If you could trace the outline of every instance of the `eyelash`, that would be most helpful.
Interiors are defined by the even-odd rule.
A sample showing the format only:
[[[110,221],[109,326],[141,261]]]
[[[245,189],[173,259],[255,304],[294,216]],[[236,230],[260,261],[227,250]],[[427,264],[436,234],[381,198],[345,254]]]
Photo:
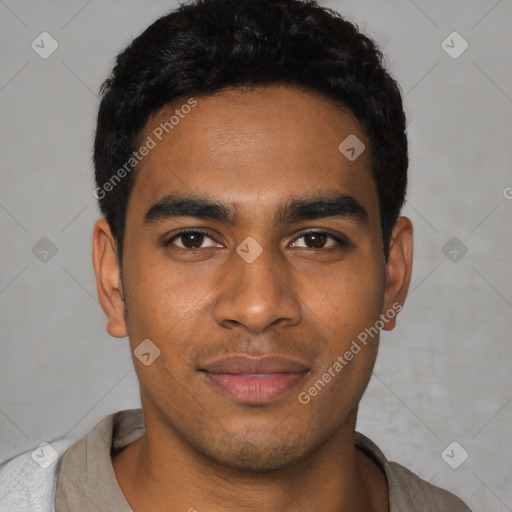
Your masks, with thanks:
[[[328,231],[315,230],[311,230],[302,233],[292,241],[295,241],[309,234],[323,234],[337,243],[339,247],[345,248],[350,246],[350,242],[342,236],[332,234]],[[164,246],[170,246],[174,240],[175,240],[186,234],[201,234],[218,243],[211,235],[210,233],[201,229],[185,229],[177,232],[164,242]],[[190,249],[174,246],[173,250],[178,250],[192,253],[203,250],[202,248]],[[326,250],[326,248],[315,249],[313,248],[306,248],[318,251],[322,250]]]

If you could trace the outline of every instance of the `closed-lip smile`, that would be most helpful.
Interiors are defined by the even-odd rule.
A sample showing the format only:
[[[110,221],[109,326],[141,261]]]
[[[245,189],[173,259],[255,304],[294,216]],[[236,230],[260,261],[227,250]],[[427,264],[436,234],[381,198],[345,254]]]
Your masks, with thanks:
[[[198,371],[205,375],[207,383],[211,385],[215,391],[220,392],[225,396],[238,402],[251,404],[266,403],[276,400],[296,386],[309,372],[311,367],[301,361],[274,354],[268,354],[257,356],[246,354],[235,354],[216,359],[201,366]]]

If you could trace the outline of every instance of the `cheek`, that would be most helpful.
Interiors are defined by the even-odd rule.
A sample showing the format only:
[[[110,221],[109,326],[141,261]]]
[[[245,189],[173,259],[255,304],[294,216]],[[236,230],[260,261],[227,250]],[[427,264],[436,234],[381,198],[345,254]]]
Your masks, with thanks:
[[[163,329],[169,330],[183,322],[201,308],[206,299],[205,292],[213,287],[215,283],[212,276],[203,270],[199,276],[196,270],[193,275],[182,267],[178,268],[159,250],[155,257],[140,251],[127,260],[126,273],[129,278],[126,283],[129,317],[132,328],[143,329],[157,333]]]
[[[303,293],[302,299],[307,306],[313,310],[318,319],[334,333],[340,334],[342,339],[346,341],[348,337],[356,336],[360,331],[373,324],[378,320],[382,306],[384,287],[383,283],[384,269],[373,262],[353,259],[350,263],[346,262],[324,275],[321,279],[308,277],[303,280],[302,287]]]

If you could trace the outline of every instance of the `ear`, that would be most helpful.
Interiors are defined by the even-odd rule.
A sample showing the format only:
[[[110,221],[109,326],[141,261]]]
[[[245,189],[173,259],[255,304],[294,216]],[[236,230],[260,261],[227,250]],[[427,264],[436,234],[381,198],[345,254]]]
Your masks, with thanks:
[[[395,224],[391,237],[389,254],[386,266],[386,283],[383,307],[381,314],[386,316],[386,321],[382,330],[392,330],[396,324],[396,314],[401,310],[406,298],[410,283],[412,269],[413,247],[413,229],[411,221],[406,217],[400,217]],[[394,311],[393,317],[390,319],[389,311]],[[388,311],[388,315],[384,314]]]
[[[107,330],[110,335],[114,337],[121,338],[127,336],[127,330],[124,313],[124,307],[123,294],[117,250],[117,245],[110,229],[108,222],[104,218],[100,218],[96,223],[94,227],[93,240],[93,261],[97,285],[97,291],[99,300],[102,308],[107,318]]]

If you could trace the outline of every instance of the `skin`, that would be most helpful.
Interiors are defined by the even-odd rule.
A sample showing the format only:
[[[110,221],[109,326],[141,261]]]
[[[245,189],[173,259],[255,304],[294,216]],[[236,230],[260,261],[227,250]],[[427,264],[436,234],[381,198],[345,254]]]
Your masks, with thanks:
[[[389,498],[386,478],[376,465],[353,445],[358,405],[369,381],[377,353],[378,336],[368,343],[332,381],[305,406],[296,396],[311,387],[367,326],[371,326],[395,303],[403,304],[409,287],[412,262],[412,224],[403,216],[395,224],[388,261],[384,259],[377,191],[370,172],[369,142],[355,117],[314,94],[284,85],[241,90],[224,90],[211,96],[197,97],[198,105],[139,163],[135,184],[128,203],[121,279],[115,241],[104,218],[95,224],[93,254],[99,299],[107,317],[107,330],[113,337],[129,337],[132,352],[145,339],[150,339],[162,352],[149,367],[135,358],[147,435],[112,456],[114,473],[133,511],[258,511],[388,511]],[[249,406],[226,398],[207,384],[197,367],[215,357],[232,353],[277,354],[305,360],[312,369],[296,389],[265,405]],[[346,217],[332,217],[275,224],[273,216],[280,205],[289,200],[334,192],[348,194],[361,203],[368,213],[368,222]],[[227,204],[238,216],[236,225],[190,217],[170,218],[147,225],[143,218],[149,207],[172,192],[203,194]],[[182,228],[201,228],[210,232],[194,254],[190,250],[190,239],[174,239],[175,246],[162,243]],[[352,163],[337,148],[349,134],[355,134],[368,148]],[[234,249],[250,235],[264,250],[250,265]],[[344,248],[328,237],[323,245],[303,236],[308,229],[344,235],[351,245]],[[180,105],[169,105],[151,117],[143,134],[144,139]],[[396,321],[390,320],[383,329],[392,330]],[[124,316],[123,283],[127,312]]]

